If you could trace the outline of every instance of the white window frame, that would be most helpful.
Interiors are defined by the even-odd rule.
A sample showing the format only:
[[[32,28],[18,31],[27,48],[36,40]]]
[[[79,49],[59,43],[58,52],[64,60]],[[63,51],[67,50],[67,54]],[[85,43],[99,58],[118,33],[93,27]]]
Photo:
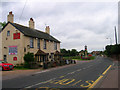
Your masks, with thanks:
[[[10,31],[7,31],[7,36],[10,36]],[[9,32],[9,33],[8,34],[8,32]]]
[[[47,40],[44,39],[43,44],[43,49],[47,49]]]
[[[54,50],[57,50],[57,42],[54,42]]]
[[[31,37],[30,40],[30,48],[34,48],[34,38]]]
[[[37,42],[37,48],[40,49],[40,39],[38,37]]]

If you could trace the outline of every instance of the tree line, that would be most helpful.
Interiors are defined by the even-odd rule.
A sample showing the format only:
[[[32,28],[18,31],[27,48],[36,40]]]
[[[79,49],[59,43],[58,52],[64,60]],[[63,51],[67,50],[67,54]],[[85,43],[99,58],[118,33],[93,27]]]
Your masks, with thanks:
[[[107,45],[105,48],[105,49],[104,53],[109,57],[112,55],[119,55],[120,53],[120,44],[116,44],[118,45]]]
[[[79,51],[75,50],[77,49],[68,50],[64,49],[60,49],[60,50],[64,57],[67,56],[75,56],[79,55]]]

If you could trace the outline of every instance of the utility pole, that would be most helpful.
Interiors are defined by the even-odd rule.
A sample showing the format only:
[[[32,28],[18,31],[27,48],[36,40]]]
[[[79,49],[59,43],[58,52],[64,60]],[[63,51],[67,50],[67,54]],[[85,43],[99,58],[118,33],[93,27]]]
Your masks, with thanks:
[[[115,27],[115,36],[116,46],[117,44],[117,37],[116,26]]]

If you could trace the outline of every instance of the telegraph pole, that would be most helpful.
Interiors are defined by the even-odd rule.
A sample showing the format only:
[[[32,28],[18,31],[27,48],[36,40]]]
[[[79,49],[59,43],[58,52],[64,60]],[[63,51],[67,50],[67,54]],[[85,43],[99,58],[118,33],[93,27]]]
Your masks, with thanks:
[[[117,44],[117,37],[116,26],[115,27],[115,36],[116,46]]]

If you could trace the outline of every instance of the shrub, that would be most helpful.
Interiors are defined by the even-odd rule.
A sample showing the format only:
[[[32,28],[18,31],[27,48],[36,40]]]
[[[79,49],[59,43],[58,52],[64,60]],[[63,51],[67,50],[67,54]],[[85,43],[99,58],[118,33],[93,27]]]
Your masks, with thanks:
[[[34,61],[34,54],[32,53],[27,52],[29,53],[25,54],[24,59],[25,63],[28,63]]]
[[[25,68],[31,68],[32,64],[31,66],[31,62],[34,62],[34,54],[32,53],[27,52],[29,53],[25,54],[24,59],[25,62],[24,65]]]

